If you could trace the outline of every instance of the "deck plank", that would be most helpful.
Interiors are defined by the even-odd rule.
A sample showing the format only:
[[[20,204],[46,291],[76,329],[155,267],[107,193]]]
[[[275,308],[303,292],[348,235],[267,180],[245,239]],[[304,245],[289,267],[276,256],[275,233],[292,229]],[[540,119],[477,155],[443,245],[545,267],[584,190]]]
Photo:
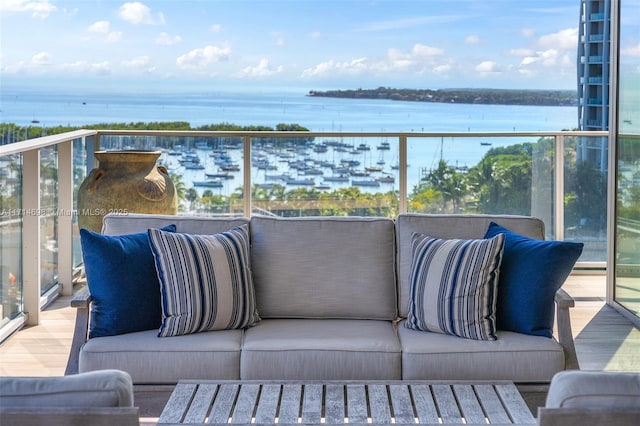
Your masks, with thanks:
[[[283,386],[279,415],[279,423],[290,424],[298,422],[300,408],[302,389],[302,385],[298,384],[287,384]]]
[[[371,417],[373,424],[391,424],[391,413],[389,399],[386,386],[382,384],[374,384],[368,386],[369,402],[371,413]]]
[[[159,419],[159,422],[168,423],[180,423],[184,417],[185,409],[187,409],[195,391],[198,385],[194,384],[178,384],[172,393]]]
[[[218,390],[219,385],[213,384],[200,384],[197,389],[190,406],[184,418],[184,423],[203,423],[208,414]]]
[[[343,422],[345,417],[345,389],[344,385],[334,384],[329,384],[326,386],[325,405],[325,418],[327,424]]]
[[[275,422],[281,390],[281,385],[277,384],[266,384],[262,386],[255,418],[256,423],[263,423],[270,424]]]
[[[212,407],[209,419],[209,423],[228,423],[228,420],[231,416],[234,402],[239,388],[239,384],[231,384],[233,385],[223,386],[220,390]]]
[[[349,423],[366,423],[368,416],[366,394],[364,385],[352,385],[347,385],[347,408]]]

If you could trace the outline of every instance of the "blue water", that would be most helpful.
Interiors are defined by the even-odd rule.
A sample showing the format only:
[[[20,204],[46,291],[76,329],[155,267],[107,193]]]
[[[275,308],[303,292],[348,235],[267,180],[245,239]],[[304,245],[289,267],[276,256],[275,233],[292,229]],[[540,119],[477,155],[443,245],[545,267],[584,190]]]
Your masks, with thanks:
[[[242,125],[262,125],[274,127],[279,123],[297,123],[313,131],[533,131],[572,129],[577,126],[577,107],[549,107],[453,104],[309,97],[304,92],[206,93],[78,93],[33,92],[4,89],[0,99],[0,121],[26,125],[37,119],[43,126],[93,124],[114,122],[187,121],[193,126],[226,122]]]
[[[26,126],[37,120],[41,126],[100,124],[118,122],[187,121],[194,127],[225,122],[240,125],[261,125],[275,128],[278,123],[295,123],[314,131],[373,132],[435,132],[439,131],[468,132],[558,131],[577,127],[577,107],[514,106],[407,102],[384,100],[366,100],[308,97],[305,92],[250,92],[120,93],[80,93],[13,90],[4,88],[0,101],[0,122],[11,123]],[[434,139],[410,142],[408,149],[410,166],[408,173],[409,188],[418,181],[423,170],[430,168],[442,157],[453,165],[470,167],[476,164],[491,146],[501,146],[535,140],[530,138],[514,137],[488,140],[482,146],[477,138],[448,140]],[[382,152],[375,150],[381,140],[367,139],[358,140],[350,139],[349,144],[368,143],[372,150],[359,156],[362,166],[370,166],[385,160],[384,171],[397,176],[397,171],[390,170],[390,165],[397,162],[397,140],[389,139],[391,150]],[[184,171],[185,180],[204,180],[204,171]],[[363,188],[368,191],[398,189],[397,178],[395,184],[384,184],[378,188]],[[239,183],[237,178],[226,183],[221,192],[230,192]],[[330,152],[319,157],[326,160],[339,161],[343,156]],[[255,182],[261,181],[256,171]],[[282,165],[278,172],[287,170]]]

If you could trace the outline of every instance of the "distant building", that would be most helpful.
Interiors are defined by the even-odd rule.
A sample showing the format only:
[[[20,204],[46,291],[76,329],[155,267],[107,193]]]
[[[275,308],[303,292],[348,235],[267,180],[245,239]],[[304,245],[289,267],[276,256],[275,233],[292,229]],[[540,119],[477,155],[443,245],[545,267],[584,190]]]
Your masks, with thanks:
[[[609,124],[609,102],[610,78],[609,74],[610,56],[610,0],[581,0],[577,62],[578,104],[578,116],[579,130],[608,130]],[[607,138],[592,138],[581,138],[578,145],[577,159],[590,162],[598,169],[603,172],[607,172]]]

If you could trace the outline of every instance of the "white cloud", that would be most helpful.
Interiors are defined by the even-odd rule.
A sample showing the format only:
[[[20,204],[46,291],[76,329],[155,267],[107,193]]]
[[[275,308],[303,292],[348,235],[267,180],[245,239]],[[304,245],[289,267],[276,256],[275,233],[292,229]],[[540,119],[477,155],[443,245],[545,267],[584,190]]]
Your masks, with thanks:
[[[305,69],[302,73],[302,78],[319,77],[330,76],[336,73],[353,75],[360,74],[366,71],[368,67],[367,66],[368,59],[363,57],[364,58],[357,58],[350,61],[340,62],[332,60],[326,61],[319,64],[314,67]]]
[[[98,21],[89,26],[87,30],[90,32],[99,33],[108,33],[110,28],[110,22],[108,21]]]
[[[568,28],[570,29],[565,29],[558,32],[546,35],[541,36],[538,41],[539,45],[544,48],[565,49],[577,49],[578,37],[578,28]]]
[[[524,28],[521,30],[521,34],[526,38],[530,38],[534,37],[535,33],[535,32],[533,29],[529,28]]]
[[[216,33],[220,33],[222,29],[222,26],[219,24],[212,24],[210,28],[211,32]]]
[[[125,60],[121,63],[124,67],[133,68],[142,68],[147,67],[151,60],[152,59],[148,56],[140,56],[129,60]]]
[[[155,40],[156,44],[167,46],[174,45],[182,41],[182,37],[178,35],[174,36],[170,36],[167,32],[161,32]]]
[[[47,18],[52,13],[56,11],[57,7],[48,0],[41,0],[37,1],[31,0],[2,0],[0,3],[0,11],[5,12],[30,12],[33,18]]]
[[[412,49],[413,55],[424,58],[426,57],[430,57],[442,55],[444,52],[442,49],[421,44],[416,44]]]
[[[520,57],[524,57],[531,56],[535,55],[535,50],[527,48],[517,48],[509,50],[508,54],[511,56]]]
[[[477,35],[469,35],[464,39],[464,43],[467,44],[480,44],[481,42],[481,40],[479,36]]]
[[[81,74],[87,74],[106,75],[111,73],[111,65],[108,61],[104,61],[99,63],[90,63],[86,61],[76,61],[78,62],[62,64],[60,67],[61,71],[70,73]]]
[[[441,57],[445,52],[439,48],[418,43],[409,50],[403,50],[395,48],[389,48],[384,57],[372,59],[364,57],[342,62],[333,60],[322,62],[314,67],[305,69],[302,74],[304,78],[334,75],[361,75],[367,73],[380,74],[392,72],[406,72],[410,71],[418,73],[432,72],[437,73],[444,73],[451,69],[451,64]]]
[[[31,62],[35,65],[47,65],[51,62],[51,58],[52,58],[50,54],[45,52],[41,52],[39,53],[38,53],[32,57]]]
[[[480,73],[484,74],[489,73],[496,73],[500,72],[499,66],[495,61],[491,61],[487,60],[482,62],[477,65],[476,64],[475,70]]]
[[[636,57],[640,57],[640,43],[637,44],[632,46],[627,46],[623,47],[622,46],[620,51],[622,55]]]
[[[230,47],[226,46],[221,47],[209,45],[202,48],[194,49],[176,59],[176,63],[180,68],[187,69],[205,69],[210,63],[222,61],[228,59],[231,53]]]
[[[123,33],[121,32],[110,32],[105,39],[105,42],[110,43],[114,43],[118,42],[122,39]]]
[[[151,56],[141,56],[134,58],[130,60],[125,60],[121,62],[121,65],[126,68],[128,68],[146,73],[151,73],[157,69],[154,67],[150,66],[151,60]]]
[[[315,32],[308,33],[310,34],[308,35],[310,39],[320,39],[322,35],[321,32],[317,31],[313,31]]]
[[[122,5],[119,10],[119,14],[122,19],[133,24],[149,24],[151,25],[164,24],[165,22],[164,14],[160,13],[153,15],[150,8],[141,2],[130,2]]]
[[[448,74],[453,68],[451,64],[443,64],[437,66],[432,69],[433,73],[438,74]]]
[[[286,43],[285,39],[281,32],[276,31],[272,31],[270,35],[275,41],[275,45],[278,46],[284,46]]]
[[[246,67],[241,71],[240,76],[255,77],[259,77],[270,76],[282,72],[284,68],[281,66],[275,67],[275,68],[271,66],[266,58],[260,60],[258,65],[254,67]]]
[[[110,22],[105,20],[101,21],[97,21],[88,27],[87,31],[91,33],[102,34],[106,34],[104,41],[108,43],[114,43],[118,42],[122,39],[123,33],[121,32],[110,32]]]

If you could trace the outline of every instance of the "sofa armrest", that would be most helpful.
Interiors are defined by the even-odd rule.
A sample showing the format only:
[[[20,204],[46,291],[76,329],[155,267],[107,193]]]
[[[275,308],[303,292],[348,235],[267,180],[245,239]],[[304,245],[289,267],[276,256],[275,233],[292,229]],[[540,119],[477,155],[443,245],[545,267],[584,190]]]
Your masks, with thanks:
[[[560,288],[555,294],[556,312],[558,336],[558,340],[564,351],[565,357],[565,369],[580,369],[577,357],[571,325],[570,314],[569,309],[575,306],[575,301],[567,292]]]
[[[65,372],[65,375],[76,374],[79,372],[79,356],[82,345],[88,340],[89,320],[91,297],[88,289],[84,289],[75,296],[71,301],[71,307],[76,308],[76,319],[73,337],[69,356]]]

